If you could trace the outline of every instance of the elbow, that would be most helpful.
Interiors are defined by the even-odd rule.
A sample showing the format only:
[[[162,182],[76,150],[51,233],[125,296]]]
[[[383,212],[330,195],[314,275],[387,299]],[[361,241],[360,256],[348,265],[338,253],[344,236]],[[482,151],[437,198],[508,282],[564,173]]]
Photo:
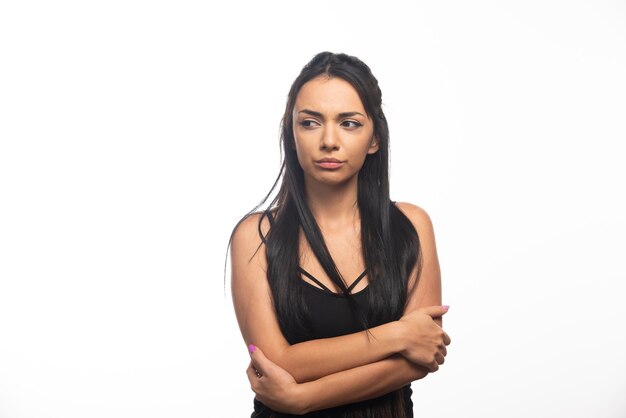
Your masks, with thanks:
[[[422,366],[412,364],[411,366],[411,370],[409,372],[408,379],[409,379],[407,383],[410,383],[414,381],[422,379],[427,376],[430,372],[429,369],[426,368]]]
[[[297,383],[300,384],[311,382],[318,379],[320,376],[313,375],[305,370],[301,368],[295,367],[291,367],[290,369],[286,369],[292,376]]]
[[[311,374],[302,363],[291,358],[289,350],[291,346],[287,346],[278,353],[275,360],[271,359],[274,363],[289,373],[298,384],[309,382],[317,379],[318,377]]]
[[[410,383],[414,381],[422,379],[430,373],[429,369],[423,366],[412,363],[408,360],[402,356],[398,356],[398,360],[399,360],[403,363],[400,369],[405,373],[401,373],[402,379],[401,377],[400,387]]]

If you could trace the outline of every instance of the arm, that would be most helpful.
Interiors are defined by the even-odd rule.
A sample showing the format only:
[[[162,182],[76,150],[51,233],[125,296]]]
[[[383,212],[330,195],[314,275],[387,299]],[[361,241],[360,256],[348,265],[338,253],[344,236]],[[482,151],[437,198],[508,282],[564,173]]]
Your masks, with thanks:
[[[393,355],[386,359],[349,370],[328,375],[313,382],[306,383],[299,388],[303,397],[301,404],[307,412],[374,398],[395,390],[413,381],[424,378],[430,371],[426,368],[412,363],[400,355]],[[409,284],[410,290],[405,315],[424,306],[441,305],[441,277],[432,223],[427,213],[419,207],[405,203],[397,203],[398,208],[410,219],[417,231],[420,241],[422,256],[422,270],[416,287],[417,269],[412,272]],[[433,319],[441,328],[442,317]]]
[[[313,340],[292,345],[287,342],[281,331],[273,308],[270,290],[266,275],[267,267],[264,245],[256,251],[261,243],[258,231],[259,214],[251,216],[242,222],[233,233],[231,252],[232,274],[232,292],[235,311],[240,329],[246,345],[253,344],[260,347],[270,360],[290,373],[297,382],[311,381],[327,375],[378,361],[403,350],[405,341],[404,336],[406,325],[396,321],[369,329],[375,338],[368,338],[365,331],[332,338]],[[269,226],[265,223],[262,227],[266,232]]]
[[[264,355],[260,349],[253,349],[251,353],[252,361],[246,372],[252,388],[256,394],[256,398],[274,411],[299,415],[344,404],[357,402],[383,395],[401,387],[407,383],[424,377],[429,373],[427,369],[415,365],[399,355],[395,355],[381,361],[330,375],[315,381],[302,384],[298,384],[289,373],[272,362]]]
[[[411,382],[425,377],[431,370],[408,361],[404,356],[393,355],[385,359],[348,370],[337,372],[300,385],[290,385],[288,377],[278,383],[272,374],[280,375],[280,371],[275,370],[272,366],[263,361],[258,361],[253,353],[253,362],[265,372],[265,367],[270,371],[262,380],[249,373],[251,384],[259,399],[275,410],[287,407],[302,413],[360,401],[377,397],[397,389]],[[432,225],[427,214],[416,206],[402,204],[398,205],[414,224],[418,232],[422,249],[422,270],[419,282],[416,287],[417,268],[412,274],[409,286],[411,290],[405,313],[405,315],[424,306],[440,305],[441,301],[441,281]],[[276,388],[285,383],[288,389],[278,397]],[[292,404],[288,406],[281,402],[282,398],[292,400]],[[441,317],[433,319],[441,327]],[[443,342],[447,345],[450,341],[446,334]]]
[[[301,405],[304,413],[375,398],[396,390],[413,381],[424,378],[430,371],[424,367],[413,364],[400,355],[394,355],[383,360],[374,363],[326,376],[318,380],[301,385],[303,399]]]
[[[433,226],[429,215],[422,209],[417,206],[407,203],[397,202],[396,205],[412,222],[418,234],[421,248],[422,269],[418,280],[416,268],[411,274],[408,285],[408,298],[404,313],[405,314],[409,313],[424,306],[441,305],[442,295],[441,275],[436,246]],[[442,326],[442,318],[435,318],[437,325]]]

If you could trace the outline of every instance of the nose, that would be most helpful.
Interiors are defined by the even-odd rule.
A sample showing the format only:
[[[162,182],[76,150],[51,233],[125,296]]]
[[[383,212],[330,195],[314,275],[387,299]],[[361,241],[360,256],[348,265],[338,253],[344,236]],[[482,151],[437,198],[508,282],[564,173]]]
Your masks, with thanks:
[[[325,150],[334,149],[338,149],[339,145],[337,134],[332,126],[326,126],[323,131],[320,146],[321,149]]]

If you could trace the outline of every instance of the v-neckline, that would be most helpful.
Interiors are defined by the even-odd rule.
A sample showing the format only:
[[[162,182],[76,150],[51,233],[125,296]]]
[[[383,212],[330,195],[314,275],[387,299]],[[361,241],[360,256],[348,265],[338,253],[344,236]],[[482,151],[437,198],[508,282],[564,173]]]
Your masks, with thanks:
[[[334,295],[338,295],[343,296],[343,293],[335,292],[331,290],[325,285],[311,274],[301,267],[299,267],[300,272],[320,286],[321,287],[314,286],[310,283],[309,283],[302,279],[299,279],[310,285],[322,291],[330,293]],[[368,270],[365,270],[348,286],[347,291],[351,294],[353,294],[352,291],[357,284],[364,278]],[[357,294],[369,287],[369,283],[365,288],[354,294]]]

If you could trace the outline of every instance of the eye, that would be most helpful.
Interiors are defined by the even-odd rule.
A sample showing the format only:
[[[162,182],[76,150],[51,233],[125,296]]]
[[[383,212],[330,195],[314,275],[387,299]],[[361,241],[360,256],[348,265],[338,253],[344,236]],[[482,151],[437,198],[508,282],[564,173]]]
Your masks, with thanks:
[[[317,123],[317,122],[313,120],[304,120],[297,123],[300,123],[298,124],[305,128],[311,128],[318,124]]]
[[[351,120],[346,120],[342,122],[341,125],[345,127],[354,129],[359,127],[364,126],[359,122]]]

